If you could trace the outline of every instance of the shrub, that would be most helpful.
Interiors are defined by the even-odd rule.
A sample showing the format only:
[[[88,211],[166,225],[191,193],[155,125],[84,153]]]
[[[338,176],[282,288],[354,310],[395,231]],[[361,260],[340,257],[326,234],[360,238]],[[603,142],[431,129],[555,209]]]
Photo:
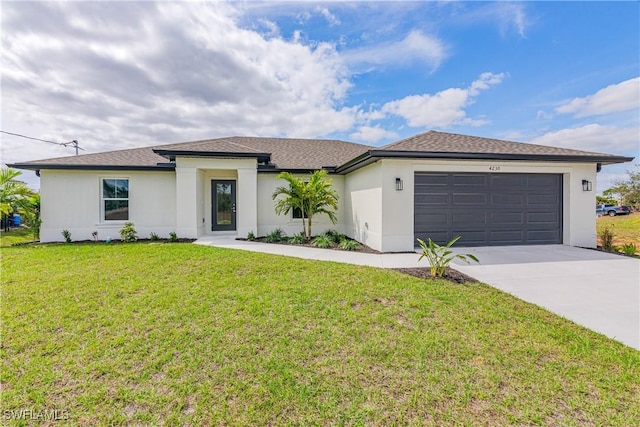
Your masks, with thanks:
[[[607,226],[600,234],[602,249],[606,251],[612,251],[613,249],[613,243],[614,235],[613,231],[609,228]]]
[[[339,246],[339,248],[343,250],[350,251],[354,251],[360,249],[361,246],[357,241],[345,238],[344,238],[340,241]]]
[[[160,240],[158,235],[154,232],[151,232],[150,235],[150,240],[152,241],[156,241]]]
[[[455,254],[450,249],[453,244],[459,240],[461,236],[457,236],[443,246],[438,245],[429,238],[427,243],[420,239],[417,239],[422,249],[422,252],[419,259],[427,258],[430,266],[430,272],[433,277],[442,277],[451,261],[457,258],[460,259],[468,264],[470,259],[479,263],[479,260],[473,254]]]
[[[332,239],[324,234],[313,239],[311,243],[312,246],[320,248],[331,248],[335,245]]]
[[[282,241],[286,238],[286,233],[284,233],[282,229],[278,228],[266,235],[265,240],[268,243],[274,243]]]
[[[71,233],[67,230],[66,229],[61,232],[61,233],[64,238],[66,243],[71,243],[72,241],[71,237]]]
[[[178,242],[178,237],[176,232],[170,232],[169,235],[170,236],[169,239],[170,242]]]
[[[250,231],[247,236],[247,240],[250,241],[254,241],[256,237],[255,236],[254,232],[252,231]]]
[[[303,234],[301,233],[297,234],[296,234],[289,239],[289,243],[294,244],[302,244],[306,242],[306,240]]]
[[[339,244],[347,237],[342,234],[334,230],[327,230],[324,234],[324,235],[332,240],[334,244]]]
[[[134,242],[138,239],[134,224],[131,222],[126,222],[123,227],[119,232],[122,241],[125,242],[129,243],[130,242]]]
[[[622,252],[628,255],[635,255],[637,251],[636,245],[633,243],[627,243],[629,244],[624,244],[622,247]]]

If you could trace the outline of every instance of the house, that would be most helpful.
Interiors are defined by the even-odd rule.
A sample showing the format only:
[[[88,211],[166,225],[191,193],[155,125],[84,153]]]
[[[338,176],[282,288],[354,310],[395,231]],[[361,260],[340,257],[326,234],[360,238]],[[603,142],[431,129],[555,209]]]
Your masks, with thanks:
[[[41,176],[42,242],[62,241],[61,230],[68,229],[76,240],[91,239],[91,233],[97,231],[100,239],[116,238],[125,220],[134,222],[139,235],[145,237],[153,232],[163,237],[174,231],[179,237],[190,238],[229,233],[244,238],[250,231],[263,236],[279,226],[290,235],[302,231],[301,218],[276,215],[271,193],[284,182],[276,178],[278,172],[287,171],[302,175],[321,168],[327,170],[339,195],[338,222],[334,227],[323,215],[316,219],[314,230],[319,233],[331,227],[375,249],[385,252],[413,250],[417,237],[443,242],[461,234],[460,246],[559,244],[587,247],[596,247],[594,203],[596,174],[603,165],[632,161],[627,157],[440,132],[430,131],[378,148],[344,141],[250,137],[229,137],[11,164],[15,168],[34,170]]]

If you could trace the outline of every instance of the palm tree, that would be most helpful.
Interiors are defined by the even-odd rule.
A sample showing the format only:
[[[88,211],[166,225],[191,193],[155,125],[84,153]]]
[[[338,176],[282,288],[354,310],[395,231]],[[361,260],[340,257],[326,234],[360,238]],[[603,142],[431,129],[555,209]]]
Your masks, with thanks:
[[[338,207],[338,194],[333,188],[331,180],[327,178],[327,170],[319,170],[311,174],[308,182],[305,187],[305,196],[307,220],[307,239],[309,240],[312,235],[312,217],[316,214],[326,214],[329,218],[332,224],[336,224],[337,220],[335,213]]]
[[[21,174],[21,172],[10,168],[2,168],[0,171],[0,213],[4,220],[9,215],[16,211],[27,211],[30,206],[30,200],[33,195],[33,191],[23,182],[16,180]]]
[[[310,175],[307,183],[302,178],[298,178],[288,172],[282,172],[276,178],[285,180],[289,183],[289,187],[278,187],[274,192],[272,197],[275,201],[279,196],[285,196],[278,199],[275,206],[277,215],[287,214],[294,209],[298,209],[302,212],[303,233],[306,239],[310,241],[312,234],[312,219],[315,214],[326,214],[334,225],[337,221],[335,211],[338,206],[338,196],[331,182],[327,177],[327,172],[324,170],[318,170]]]
[[[276,214],[281,215],[287,215],[291,210],[300,209],[303,219],[307,210],[304,205],[304,194],[306,185],[303,179],[295,177],[294,175],[288,172],[283,172],[277,175],[277,179],[284,179],[289,183],[289,187],[277,187],[272,196],[275,201],[279,196],[284,196],[276,201],[275,208]],[[303,220],[303,232],[305,236],[307,235],[305,222]]]

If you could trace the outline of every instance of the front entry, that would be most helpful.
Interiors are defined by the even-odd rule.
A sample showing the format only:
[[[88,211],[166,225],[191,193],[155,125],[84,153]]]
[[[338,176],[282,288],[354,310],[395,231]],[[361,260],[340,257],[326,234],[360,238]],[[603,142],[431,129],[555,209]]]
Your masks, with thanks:
[[[212,231],[223,231],[236,230],[236,181],[232,180],[212,180],[211,185],[212,215],[211,219],[212,225]]]

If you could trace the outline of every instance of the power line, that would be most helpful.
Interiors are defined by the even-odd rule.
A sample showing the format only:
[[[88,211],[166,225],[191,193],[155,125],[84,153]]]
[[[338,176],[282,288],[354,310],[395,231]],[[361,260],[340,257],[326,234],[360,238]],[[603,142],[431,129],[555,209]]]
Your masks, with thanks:
[[[66,147],[70,146],[74,147],[77,155],[78,155],[78,150],[82,150],[85,151],[83,148],[79,147],[79,144],[77,140],[73,140],[65,143],[61,143],[53,141],[37,138],[15,133],[0,130],[0,132],[6,134],[20,137],[33,140],[54,144]]]

